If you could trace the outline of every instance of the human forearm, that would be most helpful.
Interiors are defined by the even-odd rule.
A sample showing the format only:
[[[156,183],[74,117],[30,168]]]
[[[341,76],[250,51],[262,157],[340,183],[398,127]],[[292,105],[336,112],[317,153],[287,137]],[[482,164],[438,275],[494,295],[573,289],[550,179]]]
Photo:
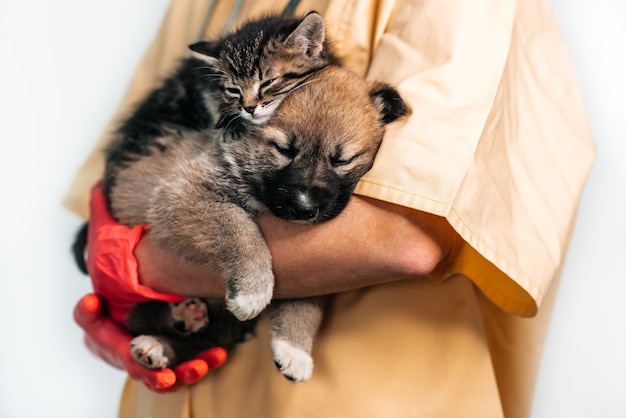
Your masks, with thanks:
[[[355,197],[340,216],[322,224],[308,225],[285,222],[270,216],[264,216],[259,221],[273,256],[276,277],[275,298],[310,296],[354,289],[390,281],[415,277],[429,273],[439,262],[450,248],[454,235],[444,219],[421,212],[364,197]],[[157,247],[147,238],[143,238],[134,252],[139,262],[139,274],[143,284],[158,290],[182,294],[212,297],[224,297],[224,282],[206,267],[186,264]]]

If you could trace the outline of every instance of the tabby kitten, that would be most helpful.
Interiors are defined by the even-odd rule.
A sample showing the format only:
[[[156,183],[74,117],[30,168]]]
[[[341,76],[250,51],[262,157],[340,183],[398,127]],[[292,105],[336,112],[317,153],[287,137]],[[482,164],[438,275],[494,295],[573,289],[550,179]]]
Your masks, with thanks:
[[[332,50],[329,42],[326,38],[323,17],[314,10],[302,18],[286,15],[270,15],[248,22],[235,31],[216,40],[203,41],[190,45],[192,55],[182,60],[177,70],[144,100],[129,119],[119,128],[116,143],[109,149],[107,165],[111,167],[133,161],[149,152],[148,148],[161,136],[173,131],[199,131],[215,128],[243,129],[243,120],[259,125],[266,122],[284,98],[314,72],[330,64],[339,64],[339,60]],[[109,195],[114,179],[109,176],[104,177],[104,193]]]
[[[215,71],[212,75],[219,77],[219,85],[221,94],[217,108],[214,112],[220,115],[217,128],[240,118],[258,125],[266,122],[286,95],[301,83],[307,77],[317,70],[330,64],[339,65],[339,60],[332,52],[325,36],[324,23],[320,14],[311,12],[302,19],[282,16],[269,16],[262,19],[250,22],[237,31],[223,39],[216,41],[200,42],[190,46],[196,57],[206,62]]]

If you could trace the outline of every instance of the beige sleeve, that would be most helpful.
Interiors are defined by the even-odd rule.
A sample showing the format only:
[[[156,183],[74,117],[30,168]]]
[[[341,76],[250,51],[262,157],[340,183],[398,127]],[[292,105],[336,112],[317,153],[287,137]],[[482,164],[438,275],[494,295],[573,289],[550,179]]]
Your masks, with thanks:
[[[566,253],[581,193],[595,155],[595,148],[566,49],[548,2],[544,0],[466,2],[459,0],[414,2],[407,0],[381,2],[378,24],[374,26],[368,77],[394,83],[413,111],[409,118],[390,125],[374,166],[358,186],[357,193],[446,217],[463,239],[453,263],[438,272],[443,277],[461,273],[472,279],[493,301],[508,312],[530,317],[536,313],[550,284],[558,274]]]
[[[378,22],[373,28],[372,55],[366,75],[369,79],[386,81],[397,87],[411,109],[411,116],[390,125],[374,166],[359,187],[360,194],[373,194],[389,201],[439,215],[445,216],[458,189],[476,148],[496,94],[509,52],[516,0],[442,1],[436,0],[417,2],[408,0],[382,1],[378,11]]]

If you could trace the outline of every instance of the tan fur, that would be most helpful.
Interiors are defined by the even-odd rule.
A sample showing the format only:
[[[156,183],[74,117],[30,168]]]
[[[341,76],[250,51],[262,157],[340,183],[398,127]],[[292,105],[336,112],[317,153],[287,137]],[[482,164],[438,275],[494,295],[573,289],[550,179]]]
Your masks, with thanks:
[[[113,213],[124,224],[146,223],[155,241],[187,260],[208,265],[224,277],[227,287],[226,306],[240,321],[256,317],[270,302],[274,281],[269,250],[254,220],[255,215],[268,210],[287,220],[301,222],[319,222],[336,216],[344,207],[358,180],[370,169],[384,133],[383,117],[394,119],[406,111],[395,91],[386,85],[366,81],[349,71],[338,67],[328,67],[315,74],[286,98],[266,125],[252,126],[242,138],[231,138],[228,132],[218,131],[190,134],[173,133],[162,138],[153,152],[119,171],[110,197]],[[312,368],[311,347],[313,338],[321,319],[321,303],[315,300],[275,302],[273,315],[275,348],[275,361],[285,376],[297,381],[308,380]],[[395,102],[391,103],[381,90],[393,91]]]
[[[337,67],[329,67],[320,74],[309,79],[300,89],[304,91],[288,96],[284,105],[269,126],[287,126],[304,133],[311,141],[318,138],[326,156],[330,154],[340,141],[345,147],[348,155],[363,153],[358,162],[364,165],[370,165],[383,137],[384,127],[380,120],[380,111],[372,102],[369,93],[374,83],[365,81],[354,73]]]

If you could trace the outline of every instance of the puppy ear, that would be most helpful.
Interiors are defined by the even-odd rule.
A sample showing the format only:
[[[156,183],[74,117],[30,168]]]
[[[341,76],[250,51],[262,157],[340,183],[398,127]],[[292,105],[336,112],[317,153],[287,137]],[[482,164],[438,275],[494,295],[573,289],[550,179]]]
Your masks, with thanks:
[[[374,82],[370,93],[370,97],[375,105],[378,109],[381,115],[381,119],[384,124],[387,124],[408,113],[407,106],[399,94],[394,88],[387,84],[379,82]]]
[[[201,41],[188,46],[191,52],[191,55],[206,62],[211,65],[215,65],[218,61],[218,52],[216,48],[214,43],[205,41]]]
[[[295,49],[300,51],[308,57],[315,57],[321,54],[323,50],[323,46],[325,39],[325,31],[323,17],[318,13],[313,11],[306,15],[293,32],[285,39],[284,43],[285,47]]]

